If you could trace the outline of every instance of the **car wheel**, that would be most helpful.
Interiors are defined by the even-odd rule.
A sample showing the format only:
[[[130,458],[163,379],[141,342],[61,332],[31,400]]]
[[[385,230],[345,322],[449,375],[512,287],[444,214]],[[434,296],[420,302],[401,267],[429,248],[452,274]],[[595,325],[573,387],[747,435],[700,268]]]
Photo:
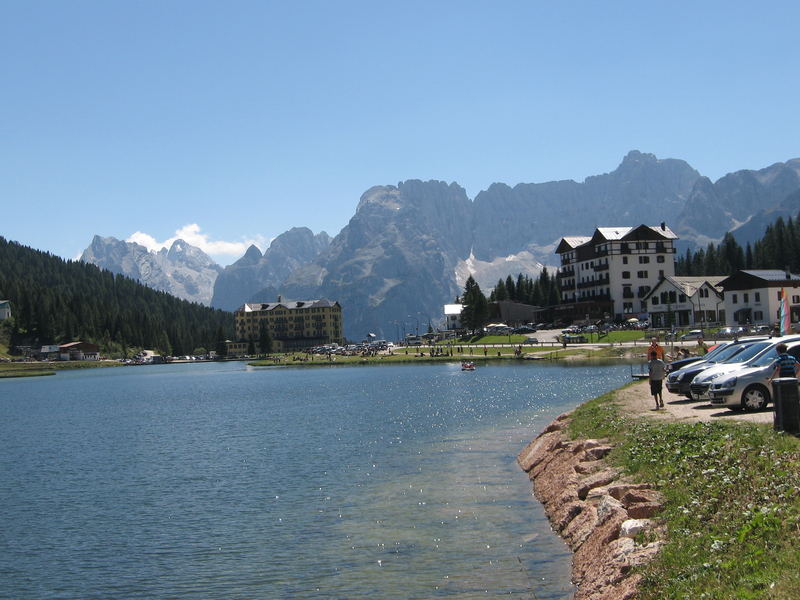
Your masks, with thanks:
[[[751,385],[744,390],[741,401],[742,407],[746,410],[759,410],[764,408],[769,401],[769,393],[763,386],[757,385]]]

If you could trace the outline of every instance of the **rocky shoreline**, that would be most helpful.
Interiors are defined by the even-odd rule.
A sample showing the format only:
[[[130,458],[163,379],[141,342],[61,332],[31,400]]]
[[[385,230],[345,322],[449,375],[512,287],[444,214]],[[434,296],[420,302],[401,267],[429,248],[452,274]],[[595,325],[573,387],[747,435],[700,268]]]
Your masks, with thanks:
[[[533,482],[535,496],[543,505],[553,528],[566,542],[573,552],[572,579],[577,588],[574,600],[620,600],[632,598],[636,595],[641,576],[633,571],[633,567],[645,564],[655,556],[662,544],[663,532],[653,518],[662,509],[663,499],[651,484],[626,482],[618,470],[608,465],[604,459],[613,447],[599,440],[570,440],[565,431],[569,421],[569,412],[558,417],[518,455],[517,462]],[[638,543],[633,539],[641,532],[649,532],[647,544]]]

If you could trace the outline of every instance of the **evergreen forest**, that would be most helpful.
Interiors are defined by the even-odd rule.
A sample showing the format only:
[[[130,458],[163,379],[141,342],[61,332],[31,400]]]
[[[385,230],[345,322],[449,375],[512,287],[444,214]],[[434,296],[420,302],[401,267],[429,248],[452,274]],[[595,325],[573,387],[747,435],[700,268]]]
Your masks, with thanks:
[[[763,237],[752,244],[746,244],[744,248],[737,242],[731,233],[727,233],[717,246],[711,242],[705,249],[687,250],[684,256],[678,258],[676,266],[676,276],[697,276],[728,275],[740,269],[787,269],[794,274],[800,272],[800,217],[784,219],[780,216],[775,222],[767,227]]]
[[[456,298],[456,303],[462,303],[464,307],[461,314],[461,322],[465,328],[474,331],[484,326],[493,316],[492,303],[500,301],[511,301],[536,306],[552,306],[559,303],[560,293],[557,278],[550,275],[546,266],[536,279],[521,273],[515,278],[509,274],[506,279],[500,279],[487,299],[481,290],[479,285],[471,275],[466,281],[464,293],[460,298]]]
[[[0,237],[0,300],[11,300],[12,317],[2,323],[7,343],[11,346],[39,346],[80,340],[99,344],[102,354],[109,356],[128,356],[140,349],[154,349],[165,355],[193,354],[196,349],[213,349],[219,347],[219,341],[233,336],[233,314],[183,300],[145,286],[136,281],[86,263],[63,259]]]
[[[536,306],[550,306],[560,303],[560,291],[556,277],[551,276],[546,266],[535,280],[521,272],[515,280],[510,274],[505,280],[500,279],[488,298],[490,302],[506,300]]]

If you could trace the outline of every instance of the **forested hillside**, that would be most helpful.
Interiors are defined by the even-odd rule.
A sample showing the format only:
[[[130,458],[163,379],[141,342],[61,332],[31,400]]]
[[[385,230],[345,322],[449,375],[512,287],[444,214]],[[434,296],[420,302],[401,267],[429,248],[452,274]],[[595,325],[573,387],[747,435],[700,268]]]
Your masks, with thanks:
[[[232,314],[175,298],[166,293],[153,290],[131,279],[83,262],[66,260],[0,238],[0,299],[11,301],[13,317],[4,326],[10,333],[10,344],[36,346],[80,340],[98,343],[105,354],[124,354],[135,348],[152,348],[166,354],[188,354],[198,347],[213,349],[221,337],[232,337],[233,326]]]
[[[676,267],[676,275],[726,275],[740,269],[782,269],[787,268],[794,273],[800,272],[800,217],[784,219],[780,216],[775,222],[767,227],[763,237],[752,244],[748,244],[743,248],[735,239],[731,233],[727,233],[718,245],[710,244],[705,248],[694,252],[687,250],[686,254],[678,259]]]

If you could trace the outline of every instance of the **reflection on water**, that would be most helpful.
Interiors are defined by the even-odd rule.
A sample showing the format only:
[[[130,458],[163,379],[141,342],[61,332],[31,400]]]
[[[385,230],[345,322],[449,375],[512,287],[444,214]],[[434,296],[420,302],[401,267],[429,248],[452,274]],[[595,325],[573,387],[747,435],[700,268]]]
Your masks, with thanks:
[[[470,598],[502,597],[569,598],[569,554],[559,539],[553,536],[526,478],[515,463],[515,455],[553,416],[624,382],[629,367],[572,367],[496,364],[463,374],[458,365],[398,366],[374,368],[252,369],[239,364],[162,366],[63,374],[40,380],[0,381],[0,431],[6,444],[0,470],[0,500],[8,525],[1,534],[0,577],[11,584],[0,590],[2,598],[166,597],[177,598]]]

